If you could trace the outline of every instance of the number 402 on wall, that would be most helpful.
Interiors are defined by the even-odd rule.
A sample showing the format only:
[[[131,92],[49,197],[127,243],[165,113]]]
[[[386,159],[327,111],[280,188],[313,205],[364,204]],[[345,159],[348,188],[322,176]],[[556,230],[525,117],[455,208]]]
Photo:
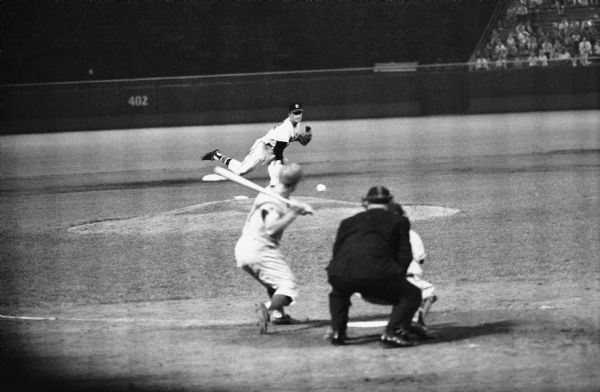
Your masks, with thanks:
[[[148,96],[144,95],[137,95],[135,96],[130,96],[128,100],[128,104],[133,107],[137,107],[148,106],[149,104],[149,100]]]

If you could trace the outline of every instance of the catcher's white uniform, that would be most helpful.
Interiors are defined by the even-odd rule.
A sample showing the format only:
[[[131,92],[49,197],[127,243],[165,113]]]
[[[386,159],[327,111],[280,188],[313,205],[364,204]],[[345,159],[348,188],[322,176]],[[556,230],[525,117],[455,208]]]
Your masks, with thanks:
[[[276,220],[285,214],[288,208],[285,204],[264,194],[258,194],[247,218],[241,236],[235,245],[235,254],[237,266],[243,268],[266,287],[274,291],[274,293],[290,297],[294,301],[298,293],[296,280],[282,253],[279,248],[279,243],[283,234],[283,230],[275,235],[271,235],[264,230],[268,222]]]
[[[433,297],[435,288],[433,284],[424,280],[423,277],[423,270],[421,266],[427,255],[425,251],[423,241],[418,233],[411,229],[409,232],[410,241],[411,245],[413,258],[407,270],[407,280],[422,290],[422,296],[423,300]]]

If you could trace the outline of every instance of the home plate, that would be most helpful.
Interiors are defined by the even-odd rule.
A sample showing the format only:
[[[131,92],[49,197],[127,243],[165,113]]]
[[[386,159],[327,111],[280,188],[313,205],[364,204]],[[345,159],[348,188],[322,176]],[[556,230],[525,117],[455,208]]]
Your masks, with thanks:
[[[240,195],[236,196],[234,196],[234,199],[237,200],[244,200],[248,199],[248,196]]]
[[[202,177],[202,181],[211,182],[219,181],[223,181],[227,179],[226,178],[220,175],[212,173],[213,174],[208,174]]]
[[[375,320],[371,321],[360,321],[348,322],[347,325],[348,327],[363,328],[376,328],[385,326],[389,323],[388,322],[387,320]]]

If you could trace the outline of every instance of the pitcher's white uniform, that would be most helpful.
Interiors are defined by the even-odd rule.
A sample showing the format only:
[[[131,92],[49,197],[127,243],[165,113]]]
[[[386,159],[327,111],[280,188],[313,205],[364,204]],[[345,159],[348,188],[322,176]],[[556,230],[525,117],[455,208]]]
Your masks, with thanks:
[[[280,201],[261,193],[257,195],[251,210],[246,220],[241,236],[235,245],[235,254],[237,266],[243,268],[250,273],[266,287],[273,290],[275,294],[281,294],[289,297],[294,301],[298,293],[296,280],[279,247],[283,231],[274,236],[268,234],[265,230],[265,222],[278,219],[286,213],[288,207]]]
[[[278,171],[282,162],[275,161],[275,156],[273,150],[277,142],[283,142],[289,144],[297,140],[298,133],[301,133],[301,123],[299,122],[294,125],[289,117],[271,129],[262,137],[256,140],[252,146],[249,153],[241,162],[235,159],[231,159],[228,164],[228,168],[237,174],[241,175],[250,171],[260,163],[269,165],[268,170],[271,181],[271,185],[275,183],[278,176]]]

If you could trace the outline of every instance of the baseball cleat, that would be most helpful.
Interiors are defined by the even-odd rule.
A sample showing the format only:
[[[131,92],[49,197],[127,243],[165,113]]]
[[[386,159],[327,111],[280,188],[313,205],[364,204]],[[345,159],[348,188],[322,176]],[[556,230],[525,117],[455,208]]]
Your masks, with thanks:
[[[214,160],[219,154],[220,156],[220,151],[217,149],[210,152],[209,152],[202,157],[202,160]]]
[[[267,333],[268,325],[270,318],[268,310],[266,304],[262,303],[257,306],[257,311],[259,314],[257,325],[259,332],[259,334],[265,334]]]
[[[384,346],[389,347],[411,347],[415,345],[415,343],[409,340],[408,335],[404,332],[393,334],[389,334],[385,333],[381,336],[380,341]]]
[[[271,323],[274,325],[289,325],[293,324],[298,323],[298,321],[293,319],[293,318],[286,314],[285,314],[280,317],[270,317]]]

